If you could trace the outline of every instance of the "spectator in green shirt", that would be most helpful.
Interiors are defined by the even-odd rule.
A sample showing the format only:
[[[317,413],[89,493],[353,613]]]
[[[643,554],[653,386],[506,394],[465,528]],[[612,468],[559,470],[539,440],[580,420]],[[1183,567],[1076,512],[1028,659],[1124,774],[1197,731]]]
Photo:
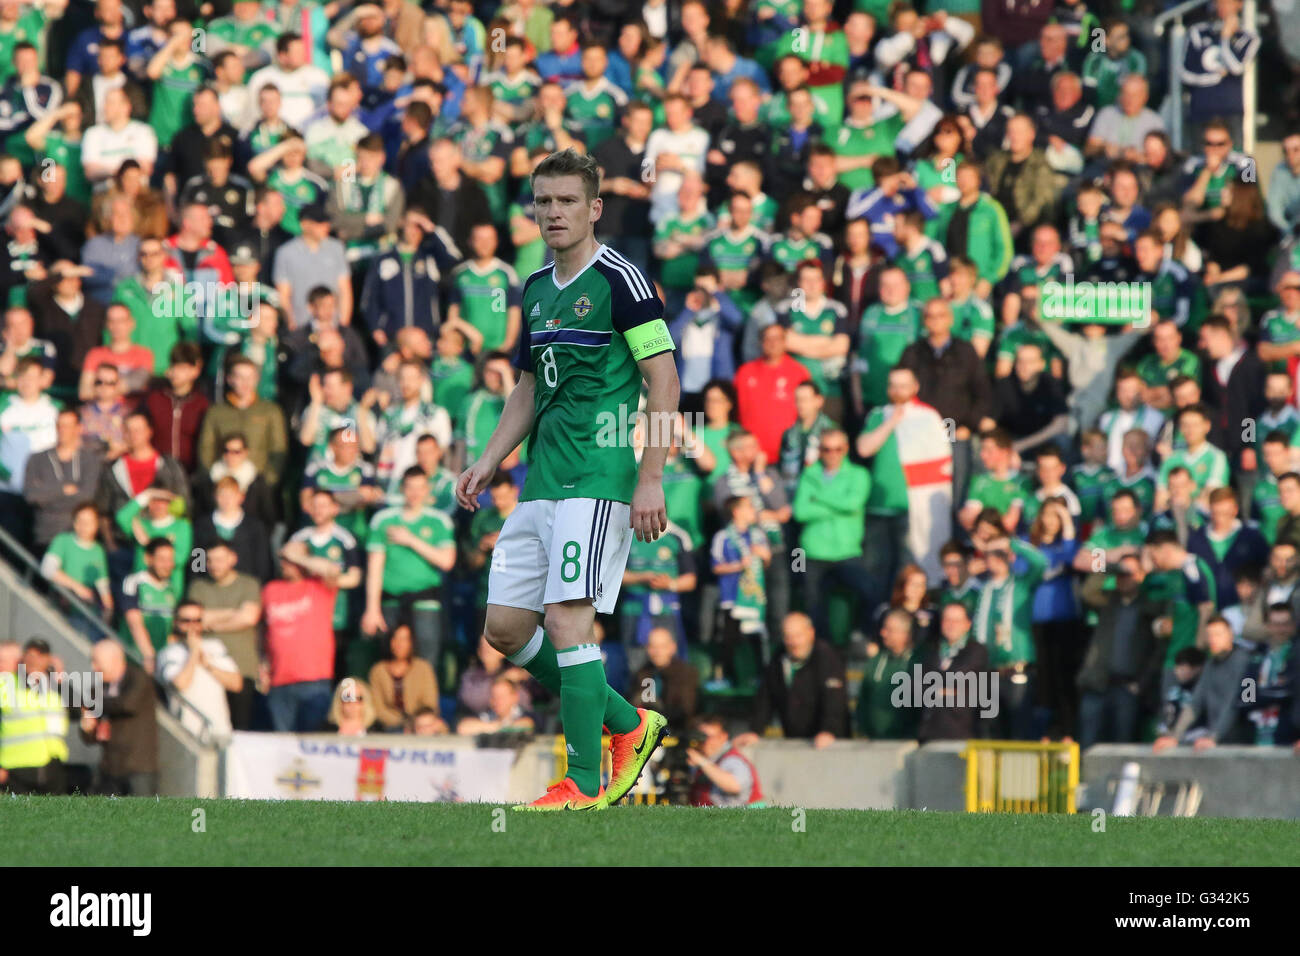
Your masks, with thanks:
[[[858,597],[861,611],[868,612],[882,599],[882,585],[869,574],[862,552],[866,505],[872,482],[868,470],[845,460],[849,450],[847,436],[842,430],[834,429],[822,433],[819,446],[819,463],[806,468],[800,478],[793,506],[794,519],[802,524],[800,547],[806,562],[804,581],[805,606],[814,611],[815,627],[819,633],[828,634],[826,589],[838,583]]]
[[[914,677],[912,670],[918,658],[912,639],[913,616],[900,608],[886,612],[880,631],[881,649],[868,658],[856,702],[856,724],[860,736],[869,739],[897,740],[915,738],[920,712],[910,706],[910,697],[899,707],[893,702],[899,686],[894,682],[897,674],[905,674],[910,682]]]
[[[42,575],[48,580],[70,591],[93,609],[99,610],[105,618],[112,616],[113,606],[106,552],[98,540],[99,514],[94,504],[88,502],[79,506],[73,515],[72,530],[58,534],[52,540],[41,563]],[[81,615],[73,615],[69,618],[81,630]],[[93,641],[99,637],[98,633],[88,633],[87,638]]]
[[[376,634],[389,631],[405,619],[411,625],[419,655],[438,668],[443,632],[442,586],[444,575],[453,569],[456,558],[453,527],[449,517],[428,507],[428,478],[417,465],[405,472],[402,481],[403,506],[382,509],[371,520],[367,541],[366,603],[361,625],[363,633]]]

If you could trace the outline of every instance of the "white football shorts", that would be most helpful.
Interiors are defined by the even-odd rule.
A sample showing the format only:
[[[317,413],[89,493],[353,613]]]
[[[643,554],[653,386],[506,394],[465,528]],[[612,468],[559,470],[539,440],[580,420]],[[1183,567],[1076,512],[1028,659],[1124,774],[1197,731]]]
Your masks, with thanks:
[[[611,613],[617,600],[633,536],[630,526],[630,505],[621,502],[589,498],[521,501],[503,524],[491,558],[487,603],[543,612],[545,604],[582,599],[590,600],[599,614]]]

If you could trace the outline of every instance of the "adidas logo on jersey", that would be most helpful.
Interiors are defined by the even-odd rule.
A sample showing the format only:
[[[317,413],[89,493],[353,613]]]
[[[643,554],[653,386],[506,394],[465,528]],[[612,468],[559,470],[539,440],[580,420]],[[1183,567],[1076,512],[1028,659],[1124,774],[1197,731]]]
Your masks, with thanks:
[[[572,745],[566,742],[566,748],[567,754],[576,756],[577,752]]]
[[[535,303],[529,317],[540,316],[540,303]]]

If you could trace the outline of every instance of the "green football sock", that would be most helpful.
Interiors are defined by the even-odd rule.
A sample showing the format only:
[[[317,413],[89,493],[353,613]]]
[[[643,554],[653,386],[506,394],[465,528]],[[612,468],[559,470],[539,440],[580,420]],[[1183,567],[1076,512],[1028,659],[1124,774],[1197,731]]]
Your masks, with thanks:
[[[568,761],[567,775],[583,794],[593,798],[600,792],[600,769],[603,753],[601,727],[607,686],[598,644],[581,644],[557,653],[561,683],[561,711]]]
[[[545,638],[543,628],[538,627],[533,637],[523,649],[508,658],[513,664],[523,668],[550,692],[556,695],[561,694],[561,677],[556,651],[553,644]],[[621,734],[631,732],[640,724],[640,718],[636,709],[610,686],[606,685],[606,693],[603,722],[611,733]]]

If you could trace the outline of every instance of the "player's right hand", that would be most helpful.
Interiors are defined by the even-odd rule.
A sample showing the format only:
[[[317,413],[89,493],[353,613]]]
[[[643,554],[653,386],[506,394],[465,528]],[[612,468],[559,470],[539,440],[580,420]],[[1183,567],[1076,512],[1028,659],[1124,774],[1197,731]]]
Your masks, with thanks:
[[[472,513],[478,509],[478,497],[487,486],[494,470],[489,468],[480,460],[469,466],[458,478],[455,489],[455,496],[459,505]]]

